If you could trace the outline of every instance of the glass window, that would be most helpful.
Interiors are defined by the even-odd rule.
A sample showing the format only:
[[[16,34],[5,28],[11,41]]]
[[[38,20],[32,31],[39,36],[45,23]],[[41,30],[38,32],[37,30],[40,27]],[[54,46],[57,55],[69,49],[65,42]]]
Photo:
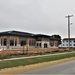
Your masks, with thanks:
[[[32,41],[32,46],[35,46],[35,40]]]
[[[4,39],[3,43],[4,42],[3,44],[5,47],[7,43],[7,39],[5,37]]]
[[[54,41],[51,41],[50,44],[51,47],[55,46],[54,45]]]
[[[17,46],[17,38],[15,41],[15,46]]]
[[[35,40],[30,40],[29,43],[30,46],[35,46]]]
[[[2,37],[1,39],[1,47],[2,45]]]
[[[71,43],[70,46],[72,46]]]
[[[69,40],[65,41],[68,42],[68,41]]]
[[[71,41],[70,40],[70,42],[71,42]]]
[[[41,47],[41,43],[39,43],[40,48]]]
[[[74,45],[75,47],[75,44]]]
[[[34,40],[32,40],[32,44],[30,45],[34,46]]]
[[[68,44],[65,45],[68,46]]]
[[[29,46],[31,46],[31,40],[29,40]]]
[[[14,39],[10,39],[10,46],[14,46]]]
[[[65,46],[65,44],[62,45]]]
[[[38,48],[38,44],[37,42],[37,46]]]
[[[21,40],[21,44],[20,42],[21,46],[27,45],[26,44],[26,40]]]

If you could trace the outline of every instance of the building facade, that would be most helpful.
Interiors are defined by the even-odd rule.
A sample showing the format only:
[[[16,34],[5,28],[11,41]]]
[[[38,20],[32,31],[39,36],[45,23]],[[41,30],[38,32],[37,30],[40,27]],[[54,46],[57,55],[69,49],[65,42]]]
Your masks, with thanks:
[[[62,43],[60,47],[68,48],[69,46],[69,42],[70,42],[70,46],[71,48],[75,48],[75,38],[70,38],[68,41],[68,38],[64,38],[62,41]],[[70,40],[71,41],[69,41],[69,40]]]
[[[15,31],[8,31],[4,32],[0,32],[0,48],[14,49],[21,49],[25,46],[26,46],[30,49],[35,48],[53,48],[58,47],[58,39],[52,37],[47,35],[41,34],[34,34],[25,32]]]

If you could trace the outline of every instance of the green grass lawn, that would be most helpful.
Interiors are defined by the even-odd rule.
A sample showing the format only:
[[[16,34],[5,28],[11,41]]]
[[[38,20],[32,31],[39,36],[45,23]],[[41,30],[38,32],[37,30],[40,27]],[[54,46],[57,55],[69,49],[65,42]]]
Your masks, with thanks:
[[[62,59],[66,58],[75,57],[75,52],[73,53],[63,54],[59,55],[47,56],[40,57],[32,58],[25,59],[13,60],[4,61],[0,61],[0,69],[8,68],[12,67],[23,66],[31,64],[39,63],[51,61]]]

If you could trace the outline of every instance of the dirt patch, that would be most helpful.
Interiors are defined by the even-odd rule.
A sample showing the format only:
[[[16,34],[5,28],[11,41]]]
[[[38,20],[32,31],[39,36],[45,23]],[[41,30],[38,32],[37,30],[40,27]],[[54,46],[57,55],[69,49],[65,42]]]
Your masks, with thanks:
[[[68,58],[54,61],[46,62],[35,64],[24,66],[15,67],[11,68],[2,69],[0,70],[0,74],[4,74],[2,75],[6,74],[5,75],[15,74],[28,71],[40,68],[48,66],[50,66],[58,64],[69,61],[74,60],[75,60],[75,57],[70,57],[72,58]]]

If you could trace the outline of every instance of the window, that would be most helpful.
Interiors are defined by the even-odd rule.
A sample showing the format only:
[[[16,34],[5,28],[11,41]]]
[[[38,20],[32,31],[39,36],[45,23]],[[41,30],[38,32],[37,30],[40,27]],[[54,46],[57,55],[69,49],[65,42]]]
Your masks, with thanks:
[[[54,45],[54,41],[51,41],[50,44],[51,47],[55,46]]]
[[[64,39],[63,42],[65,42]]]
[[[34,46],[34,40],[32,40],[32,46]]]
[[[70,42],[72,42],[71,40]]]
[[[29,41],[29,46],[31,46],[31,42],[32,43],[30,39]]]
[[[72,46],[71,43],[70,46]]]
[[[44,48],[47,48],[48,47],[46,43],[44,44]]]
[[[75,47],[75,44],[74,45]]]
[[[40,48],[41,47],[41,43],[39,43]]]
[[[67,40],[66,42],[68,42]]]
[[[2,37],[1,39],[1,47],[2,45]]]
[[[26,40],[21,40],[21,44],[20,42],[21,46],[27,45],[26,44]]]
[[[65,44],[62,45],[65,46]]]
[[[17,46],[17,38],[15,41],[15,46]]]
[[[14,38],[10,39],[10,46],[14,46],[14,39],[12,39]]]
[[[30,45],[34,46],[34,40],[32,40],[32,44]]]
[[[38,48],[38,44],[37,42],[37,46]]]
[[[35,40],[30,40],[29,43],[30,46],[35,46]]]
[[[68,46],[68,44],[65,45]]]
[[[41,43],[37,43],[37,47],[41,47]]]
[[[4,37],[4,41],[3,45],[6,46],[7,44],[7,39],[5,38]]]

